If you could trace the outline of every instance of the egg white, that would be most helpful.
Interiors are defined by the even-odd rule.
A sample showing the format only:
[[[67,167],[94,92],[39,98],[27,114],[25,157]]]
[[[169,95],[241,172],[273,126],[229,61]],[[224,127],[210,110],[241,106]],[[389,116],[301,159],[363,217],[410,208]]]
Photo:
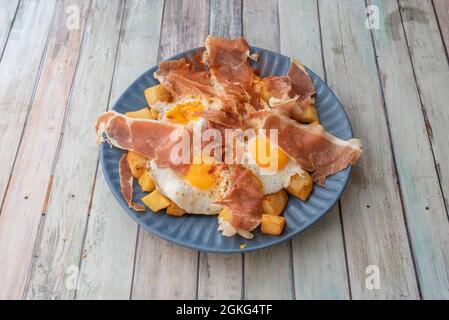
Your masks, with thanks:
[[[181,208],[192,214],[214,215],[219,213],[223,206],[215,203],[223,197],[230,185],[229,180],[230,178],[229,171],[225,170],[220,172],[220,180],[216,187],[206,190],[201,189],[191,185],[180,177],[170,168],[159,168],[153,160],[150,164],[153,178],[160,192],[174,202]]]

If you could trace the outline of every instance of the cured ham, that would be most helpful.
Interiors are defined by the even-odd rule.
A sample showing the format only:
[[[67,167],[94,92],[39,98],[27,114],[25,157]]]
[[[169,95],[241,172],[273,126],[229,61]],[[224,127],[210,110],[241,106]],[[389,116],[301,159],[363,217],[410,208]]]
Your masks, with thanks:
[[[123,195],[125,200],[129,207],[136,211],[141,212],[145,211],[145,208],[139,204],[133,203],[132,199],[133,193],[133,177],[128,163],[126,159],[126,153],[120,158],[119,169],[119,176],[121,191]]]
[[[267,77],[263,79],[264,89],[267,91],[270,98],[268,102],[271,107],[280,111],[289,116],[293,114],[301,114],[306,107],[314,104],[314,96],[316,93],[312,82],[304,66],[298,62],[293,60],[291,63],[287,76]]]
[[[345,141],[338,138],[325,131],[321,125],[303,125],[282,115],[262,111],[252,115],[252,119],[249,121],[254,128],[259,129],[266,129],[267,135],[270,129],[274,129],[278,130],[278,146],[300,165],[302,169],[312,172],[312,176],[315,182],[324,187],[326,177],[344,169],[351,164],[355,164],[362,152],[360,139],[352,139]]]
[[[110,111],[100,116],[96,123],[97,141],[100,142],[106,139],[110,144],[118,148],[136,152],[147,158],[155,160],[159,167],[169,167],[173,169],[177,172],[183,172],[188,169],[190,161],[186,161],[183,163],[174,163],[171,161],[170,154],[173,146],[180,142],[176,139],[170,139],[171,135],[180,137],[184,135],[189,138],[190,144],[190,132],[182,127],[165,123],[159,121],[130,118],[116,112]]]
[[[263,186],[260,180],[254,175],[250,169],[240,165],[234,165],[231,169],[231,187],[222,200],[217,202],[229,208],[232,213],[231,225],[235,228],[247,231],[252,231],[260,224],[262,215],[262,200],[264,195]]]
[[[254,75],[253,70],[247,61],[249,54],[249,46],[244,38],[240,38],[233,40],[218,37],[210,36],[205,41],[206,52],[203,58],[209,66],[211,76],[219,92],[230,94],[242,100],[249,100],[250,93],[252,90],[252,83]]]
[[[188,62],[184,59],[171,61],[161,62],[159,65],[159,69],[154,73],[154,77],[163,85],[167,88],[175,99],[190,97],[199,98],[197,97],[210,98],[217,96],[211,84],[209,72],[205,71],[198,71],[194,64]]]

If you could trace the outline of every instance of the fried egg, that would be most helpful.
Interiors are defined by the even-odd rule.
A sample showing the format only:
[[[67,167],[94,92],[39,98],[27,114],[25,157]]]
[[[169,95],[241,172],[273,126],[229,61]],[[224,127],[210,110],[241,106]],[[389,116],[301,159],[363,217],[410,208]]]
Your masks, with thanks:
[[[297,174],[301,174],[303,171],[300,166],[275,144],[271,144],[266,138],[258,135],[243,143],[244,156],[243,157],[243,164],[247,167],[259,178],[263,185],[265,194],[271,194],[279,191],[284,188],[287,188],[290,183],[291,177]]]
[[[191,164],[186,175],[179,175],[171,168],[159,168],[153,160],[150,164],[153,176],[160,192],[189,213],[211,215],[219,213],[223,206],[216,203],[224,196],[230,185],[230,173],[227,169],[223,169],[213,163],[207,163]]]

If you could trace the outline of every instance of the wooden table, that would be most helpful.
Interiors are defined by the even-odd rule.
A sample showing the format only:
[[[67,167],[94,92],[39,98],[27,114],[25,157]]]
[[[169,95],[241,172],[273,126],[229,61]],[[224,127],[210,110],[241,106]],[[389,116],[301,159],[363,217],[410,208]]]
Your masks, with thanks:
[[[449,43],[449,0],[387,0],[209,0],[154,0],[148,1],[126,0],[0,0],[0,299],[160,299],[164,298],[187,299],[420,299],[449,298],[449,226],[447,200],[449,193],[449,73],[447,52]],[[270,49],[299,59],[326,80],[345,106],[353,125],[356,136],[362,139],[364,151],[341,201],[317,224],[293,240],[269,249],[248,254],[222,255],[201,253],[173,245],[144,231],[123,212],[109,191],[98,163],[99,149],[95,142],[93,125],[96,117],[108,108],[137,76],[161,59],[202,44],[208,34],[230,37],[245,36],[251,45]]]

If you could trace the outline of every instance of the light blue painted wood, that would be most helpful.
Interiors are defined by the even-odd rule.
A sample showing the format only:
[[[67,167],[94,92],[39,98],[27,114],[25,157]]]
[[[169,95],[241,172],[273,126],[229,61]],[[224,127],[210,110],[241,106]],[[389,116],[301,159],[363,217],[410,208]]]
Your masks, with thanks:
[[[342,198],[342,212],[352,297],[356,299],[412,299],[419,298],[419,294],[404,221],[399,191],[396,184],[394,164],[390,148],[389,134],[385,118],[383,104],[370,32],[365,26],[366,21],[365,4],[363,0],[319,0],[319,6],[325,67],[329,84],[346,107],[354,130],[354,135],[362,140],[364,152],[354,168],[352,178]],[[367,273],[365,272],[370,265],[379,267],[380,285],[377,289],[366,286]]]

